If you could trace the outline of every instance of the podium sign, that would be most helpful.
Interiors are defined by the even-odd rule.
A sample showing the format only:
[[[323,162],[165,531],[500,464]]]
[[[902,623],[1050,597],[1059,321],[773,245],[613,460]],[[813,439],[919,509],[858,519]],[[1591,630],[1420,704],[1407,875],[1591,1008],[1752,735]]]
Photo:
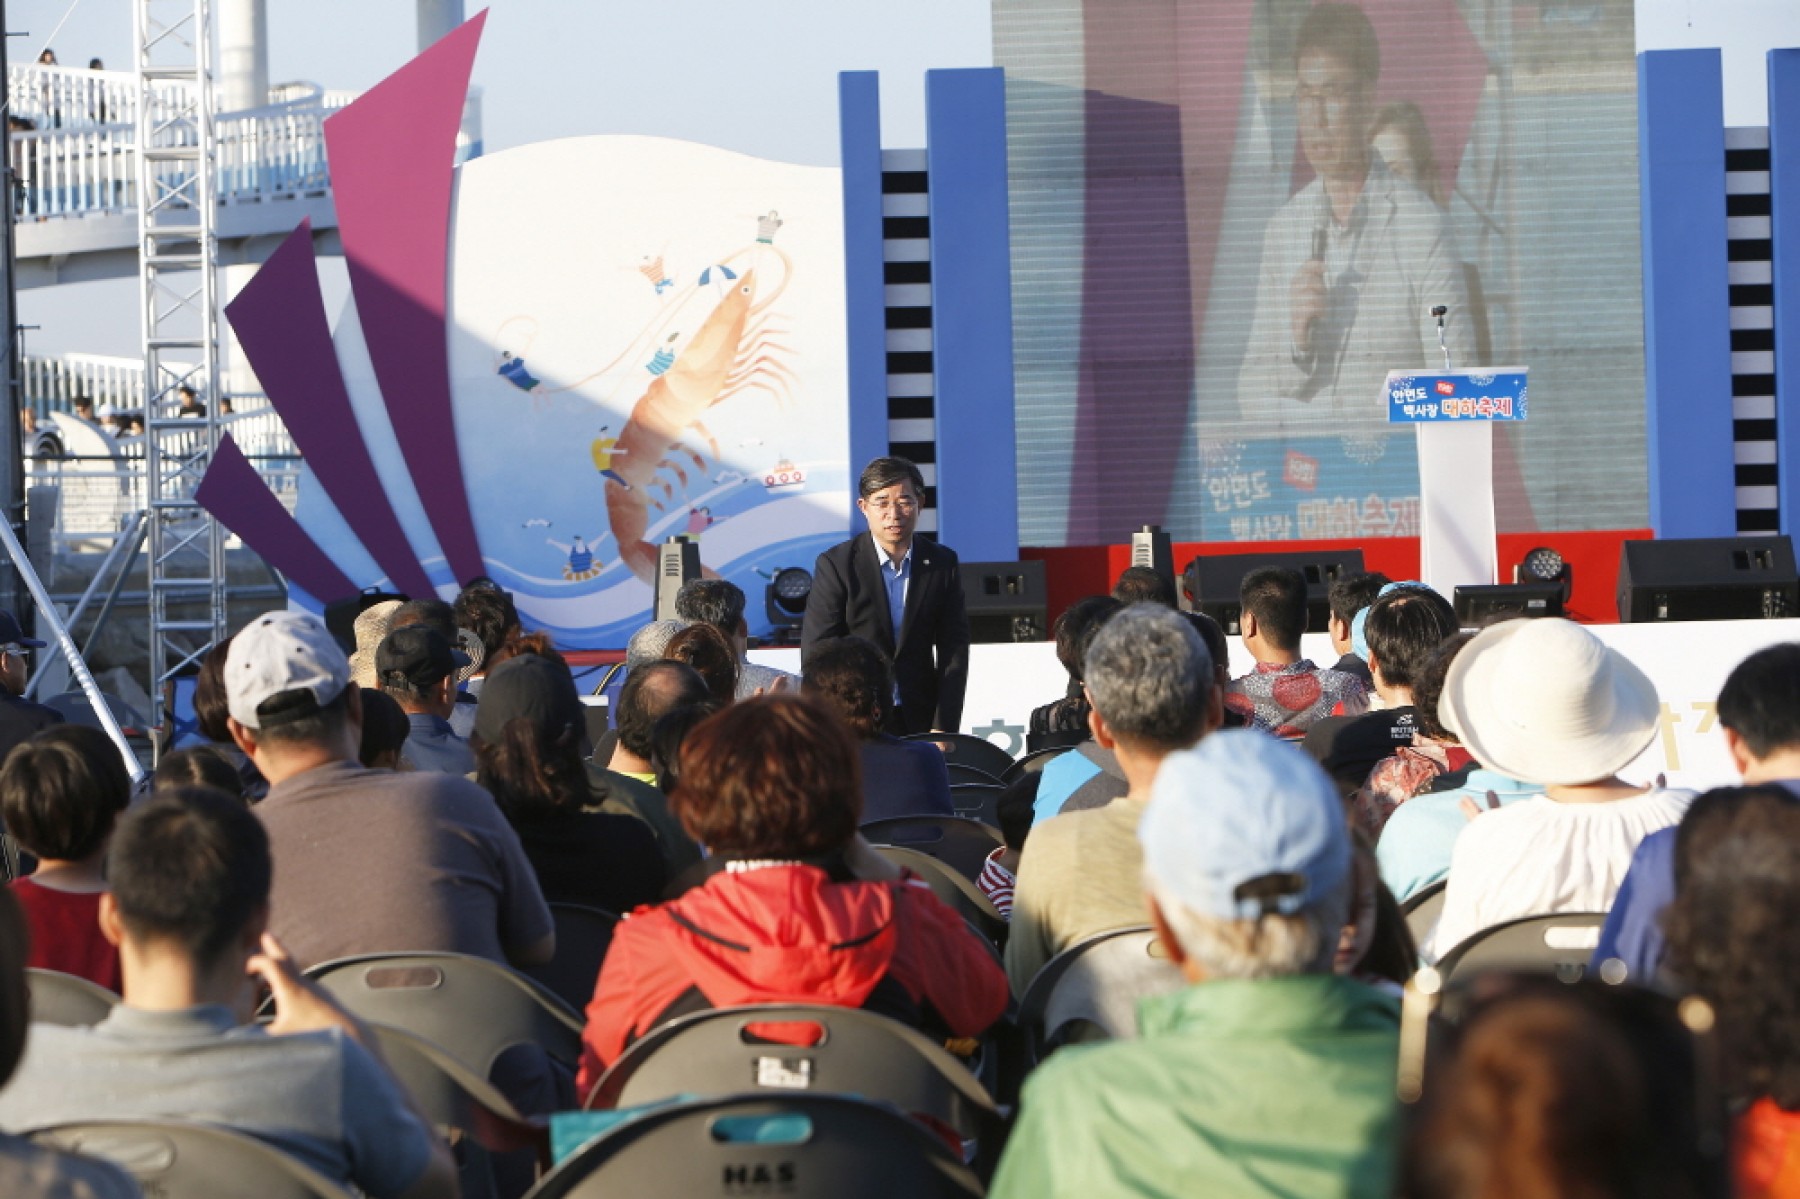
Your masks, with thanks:
[[[1416,425],[1420,487],[1421,580],[1448,598],[1458,585],[1498,583],[1497,534],[1493,482],[1493,422],[1525,420],[1527,415],[1527,369],[1520,367],[1426,373],[1390,372],[1383,397],[1389,423]]]
[[[1416,374],[1397,371],[1388,374],[1385,389],[1387,421],[1395,424],[1484,421],[1523,421],[1527,414],[1527,368],[1511,367],[1485,370]]]

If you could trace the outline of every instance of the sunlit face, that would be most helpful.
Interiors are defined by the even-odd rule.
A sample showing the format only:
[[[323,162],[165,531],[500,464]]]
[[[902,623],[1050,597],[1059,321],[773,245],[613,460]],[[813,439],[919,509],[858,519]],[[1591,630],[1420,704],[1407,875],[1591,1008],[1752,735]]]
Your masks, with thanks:
[[[1310,50],[1298,59],[1296,103],[1301,145],[1309,164],[1323,179],[1361,179],[1366,171],[1369,133],[1372,116],[1372,98],[1369,83],[1357,77],[1350,65],[1334,54]]]
[[[896,557],[904,553],[912,540],[920,508],[920,497],[908,479],[880,490],[858,501],[859,509],[867,519],[872,536],[878,546],[889,555]]]
[[[1390,126],[1377,133],[1372,143],[1375,150],[1390,171],[1416,186],[1420,186],[1418,165],[1412,158],[1409,139],[1400,129]]]

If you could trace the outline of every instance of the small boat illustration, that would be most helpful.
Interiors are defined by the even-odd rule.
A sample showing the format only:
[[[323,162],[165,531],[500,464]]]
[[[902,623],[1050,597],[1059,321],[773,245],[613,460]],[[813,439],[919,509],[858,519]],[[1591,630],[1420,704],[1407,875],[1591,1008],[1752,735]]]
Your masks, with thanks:
[[[802,487],[806,480],[806,473],[785,456],[764,474],[763,481],[764,487],[770,491]]]

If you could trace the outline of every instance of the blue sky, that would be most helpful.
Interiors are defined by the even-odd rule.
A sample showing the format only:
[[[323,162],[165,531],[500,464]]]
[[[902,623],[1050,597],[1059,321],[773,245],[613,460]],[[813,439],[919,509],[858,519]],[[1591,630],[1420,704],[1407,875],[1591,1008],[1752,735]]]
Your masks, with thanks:
[[[836,73],[844,69],[873,68],[882,71],[884,141],[892,147],[922,144],[922,75],[927,68],[988,65],[992,60],[988,0],[552,0],[493,0],[473,79],[483,93],[483,131],[488,151],[555,137],[626,132],[688,138],[774,159],[834,165],[837,158]],[[365,89],[405,62],[416,50],[415,7],[409,0],[268,0],[272,81],[307,79],[330,88]],[[1764,122],[1763,50],[1776,45],[1800,46],[1800,0],[1636,0],[1639,48],[1718,45],[1725,49],[1726,114],[1729,124]],[[21,320],[41,327],[29,335],[28,352],[133,353],[137,342],[134,283],[124,281],[22,292]],[[66,65],[101,57],[112,67],[126,67],[131,59],[131,0],[12,0],[7,6],[13,60],[26,62],[48,43]],[[464,0],[471,16],[480,4]]]

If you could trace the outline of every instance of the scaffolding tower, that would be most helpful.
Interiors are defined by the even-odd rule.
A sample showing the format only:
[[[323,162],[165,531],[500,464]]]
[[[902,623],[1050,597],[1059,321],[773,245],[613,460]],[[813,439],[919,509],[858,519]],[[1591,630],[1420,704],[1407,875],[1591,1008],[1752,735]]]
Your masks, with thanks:
[[[195,665],[226,633],[225,531],[193,498],[218,443],[221,387],[216,280],[216,203],[211,0],[134,0],[137,189],[142,335],[145,377],[145,502],[149,517],[148,568],[151,715],[154,726],[169,728],[169,682]],[[204,417],[180,415],[184,389],[190,389],[205,408]]]

